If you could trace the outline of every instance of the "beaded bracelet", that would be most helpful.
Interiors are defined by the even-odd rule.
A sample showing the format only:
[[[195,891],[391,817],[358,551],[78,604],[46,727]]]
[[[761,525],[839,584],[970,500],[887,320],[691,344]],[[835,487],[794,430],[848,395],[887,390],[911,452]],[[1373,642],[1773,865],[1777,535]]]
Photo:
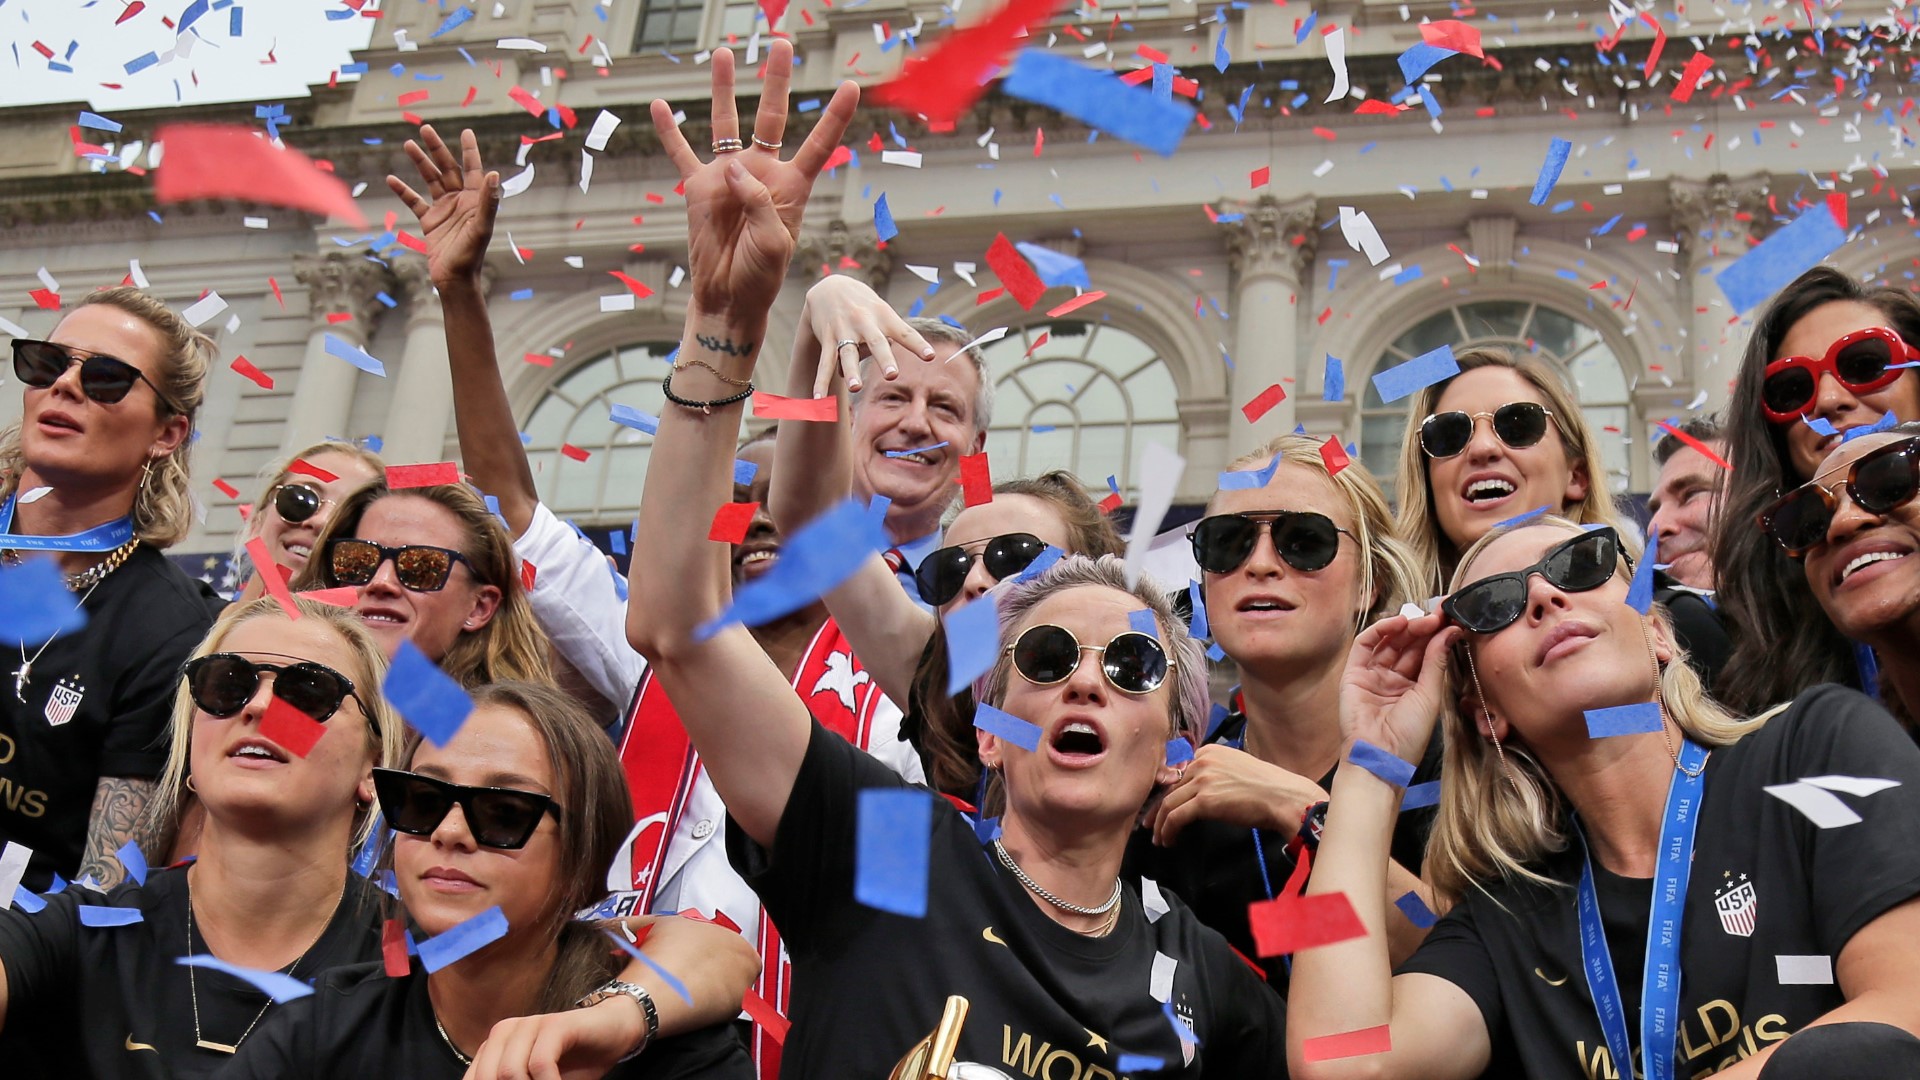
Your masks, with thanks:
[[[675,394],[671,388],[671,371],[662,382],[662,394],[669,402],[688,409],[696,409],[709,416],[714,407],[735,404],[745,400],[753,395],[754,387],[750,381],[746,383],[745,388],[738,393],[729,396],[706,401],[685,399]]]

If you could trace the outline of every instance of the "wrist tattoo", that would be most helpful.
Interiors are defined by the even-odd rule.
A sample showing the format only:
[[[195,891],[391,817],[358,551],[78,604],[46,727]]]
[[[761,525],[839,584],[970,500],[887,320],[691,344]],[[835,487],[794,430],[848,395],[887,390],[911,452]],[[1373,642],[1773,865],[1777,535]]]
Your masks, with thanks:
[[[709,351],[730,356],[751,356],[754,351],[754,343],[750,341],[735,343],[731,338],[702,335],[696,334],[696,341],[701,347]]]

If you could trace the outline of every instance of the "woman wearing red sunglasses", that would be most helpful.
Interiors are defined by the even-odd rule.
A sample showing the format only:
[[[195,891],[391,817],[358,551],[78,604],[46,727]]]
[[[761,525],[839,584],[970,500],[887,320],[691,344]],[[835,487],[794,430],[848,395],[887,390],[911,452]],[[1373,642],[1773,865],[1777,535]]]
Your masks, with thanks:
[[[1775,541],[1752,523],[1771,502],[1808,480],[1831,450],[1857,429],[1920,419],[1920,375],[1902,365],[1920,359],[1920,300],[1900,289],[1867,286],[1832,268],[1817,267],[1784,288],[1754,324],[1724,425],[1732,469],[1713,540],[1718,602],[1735,639],[1735,650],[1715,689],[1728,704],[1751,711],[1790,698],[1806,686],[1829,681],[1871,689],[1877,664],[1871,650],[1861,650],[1827,620],[1805,617],[1817,602],[1802,572]]]

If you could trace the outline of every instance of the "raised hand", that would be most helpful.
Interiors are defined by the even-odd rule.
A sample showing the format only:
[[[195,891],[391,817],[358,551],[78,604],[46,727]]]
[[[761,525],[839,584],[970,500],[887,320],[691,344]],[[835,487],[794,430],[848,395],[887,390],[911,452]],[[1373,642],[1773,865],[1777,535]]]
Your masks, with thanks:
[[[1399,614],[1381,620],[1358,635],[1351,649],[1340,689],[1340,720],[1343,736],[1364,740],[1414,762],[1425,750],[1442,705],[1448,649],[1464,632],[1458,627],[1445,625],[1443,615],[1436,613],[1410,620]]]
[[[403,148],[417,168],[431,201],[394,175],[386,176],[388,186],[418,218],[427,246],[429,276],[436,286],[469,282],[478,278],[491,237],[501,196],[500,174],[484,171],[473,131],[461,131],[461,161],[456,161],[449,148],[430,125],[421,126],[419,142],[408,140]]]
[[[830,392],[835,371],[844,375],[849,389],[857,393],[863,387],[859,372],[861,358],[871,355],[877,358],[883,377],[893,379],[898,373],[891,346],[894,342],[928,361],[935,355],[931,345],[868,285],[844,275],[829,275],[808,291],[802,322],[820,346],[820,361],[814,377],[814,397],[824,397]]]
[[[799,227],[813,184],[846,130],[858,100],[858,89],[852,82],[841,83],[810,134],[791,160],[782,161],[780,152],[787,121],[793,47],[787,41],[775,41],[770,49],[759,108],[750,137],[742,137],[734,96],[734,57],[729,49],[716,50],[711,57],[714,160],[703,163],[682,134],[667,102],[655,100],[650,111],[664,151],[682,176],[687,202],[689,257],[694,309],[702,314],[763,316],[777,295],[797,242]],[[745,142],[744,149],[724,150],[722,146]]]

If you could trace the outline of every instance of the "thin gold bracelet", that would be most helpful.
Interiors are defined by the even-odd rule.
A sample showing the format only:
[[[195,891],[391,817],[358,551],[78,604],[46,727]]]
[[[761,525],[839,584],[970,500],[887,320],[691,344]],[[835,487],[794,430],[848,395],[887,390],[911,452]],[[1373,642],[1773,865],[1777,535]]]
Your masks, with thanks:
[[[750,380],[735,379],[726,375],[713,365],[701,359],[693,358],[681,361],[674,366],[677,371],[687,367],[696,366],[707,370],[722,382],[735,387],[745,387],[750,385]]]

